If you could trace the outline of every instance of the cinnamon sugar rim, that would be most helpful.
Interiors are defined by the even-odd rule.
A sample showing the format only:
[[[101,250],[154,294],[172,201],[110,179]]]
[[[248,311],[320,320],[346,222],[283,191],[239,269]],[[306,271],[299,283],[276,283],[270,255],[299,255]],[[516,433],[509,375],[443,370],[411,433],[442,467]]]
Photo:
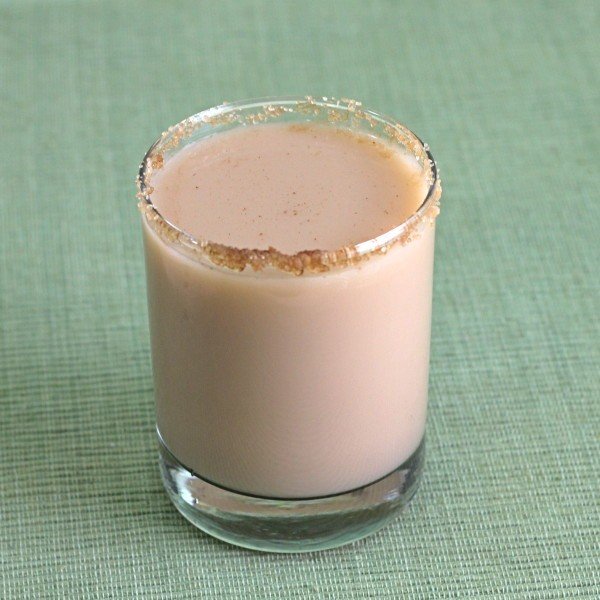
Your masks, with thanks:
[[[249,267],[257,272],[268,267],[295,275],[318,273],[356,265],[376,255],[384,254],[393,246],[407,244],[419,237],[425,227],[432,226],[438,214],[442,188],[437,167],[428,146],[406,127],[390,118],[363,108],[361,103],[354,100],[307,96],[268,98],[227,103],[202,111],[169,128],[149,149],[141,162],[137,179],[139,208],[149,225],[162,239],[200,262],[208,261],[214,265],[239,272]],[[290,123],[323,122],[354,131],[369,133],[405,149],[418,161],[429,184],[427,194],[417,210],[397,226],[374,238],[332,250],[315,249],[286,254],[273,247],[266,249],[239,248],[194,237],[164,217],[153,204],[151,197],[153,190],[151,183],[153,172],[163,167],[166,155],[171,155],[184,141],[200,139],[205,135],[227,130],[240,125],[256,125],[277,120]]]

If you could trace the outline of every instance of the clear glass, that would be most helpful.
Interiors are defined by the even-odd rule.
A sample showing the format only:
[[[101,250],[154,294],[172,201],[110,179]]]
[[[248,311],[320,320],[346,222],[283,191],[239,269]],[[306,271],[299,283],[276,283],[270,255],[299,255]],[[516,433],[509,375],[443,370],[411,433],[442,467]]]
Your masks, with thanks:
[[[423,463],[430,331],[434,233],[442,188],[428,147],[403,125],[368,110],[356,101],[306,98],[272,98],[228,104],[204,111],[170,128],[148,151],[140,167],[138,182],[144,236],[161,473],[166,490],[180,513],[202,530],[225,541],[253,549],[283,552],[313,551],[348,543],[374,532],[395,517],[416,491]],[[275,249],[235,248],[193,237],[162,217],[152,202],[152,175],[188,144],[226,130],[280,121],[295,123],[315,122],[364,133],[389,142],[415,158],[429,187],[425,198],[413,216],[378,237],[339,249],[310,250],[289,256]]]

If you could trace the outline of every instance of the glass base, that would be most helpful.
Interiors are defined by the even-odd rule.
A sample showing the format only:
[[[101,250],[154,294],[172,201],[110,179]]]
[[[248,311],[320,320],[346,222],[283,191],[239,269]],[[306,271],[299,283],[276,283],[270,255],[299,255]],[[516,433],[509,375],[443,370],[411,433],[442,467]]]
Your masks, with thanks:
[[[273,499],[251,496],[225,489],[202,479],[179,462],[166,447],[159,434],[160,468],[164,486],[173,504],[186,519],[203,531],[226,542],[250,549],[272,552],[307,552],[331,548],[347,544],[374,533],[392,520],[411,499],[418,486],[423,466],[425,445],[423,441],[409,459],[388,475],[366,486],[338,495],[307,499]]]

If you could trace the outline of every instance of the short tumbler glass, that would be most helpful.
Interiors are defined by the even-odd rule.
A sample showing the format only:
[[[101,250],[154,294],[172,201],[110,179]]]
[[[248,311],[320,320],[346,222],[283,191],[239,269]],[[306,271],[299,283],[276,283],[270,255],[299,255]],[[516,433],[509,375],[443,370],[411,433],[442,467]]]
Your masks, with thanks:
[[[199,529],[230,543],[264,551],[299,552],[335,547],[366,536],[387,524],[414,495],[423,467],[428,375],[435,223],[441,192],[436,166],[427,146],[405,127],[348,99],[281,97],[225,104],[199,113],[170,128],[151,146],[140,166],[137,186],[143,229],[161,475],[167,492],[179,512]],[[416,160],[428,187],[421,205],[408,219],[378,237],[338,249],[314,250],[287,255],[273,249],[240,249],[193,237],[161,216],[152,201],[152,175],[190,143],[237,127],[259,127],[268,122],[314,123],[361,132],[390,143]]]

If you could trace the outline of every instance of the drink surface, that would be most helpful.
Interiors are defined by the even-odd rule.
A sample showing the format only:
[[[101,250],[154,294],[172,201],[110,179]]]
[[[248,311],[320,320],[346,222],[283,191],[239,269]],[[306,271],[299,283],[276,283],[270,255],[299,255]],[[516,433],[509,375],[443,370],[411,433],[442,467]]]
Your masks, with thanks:
[[[270,246],[288,254],[311,249],[332,250],[371,239],[399,225],[418,209],[428,191],[415,159],[381,140],[366,134],[315,124],[291,124],[279,123],[239,128],[192,143],[167,162],[152,178],[152,202],[165,218],[194,237],[241,248],[266,249]]]

